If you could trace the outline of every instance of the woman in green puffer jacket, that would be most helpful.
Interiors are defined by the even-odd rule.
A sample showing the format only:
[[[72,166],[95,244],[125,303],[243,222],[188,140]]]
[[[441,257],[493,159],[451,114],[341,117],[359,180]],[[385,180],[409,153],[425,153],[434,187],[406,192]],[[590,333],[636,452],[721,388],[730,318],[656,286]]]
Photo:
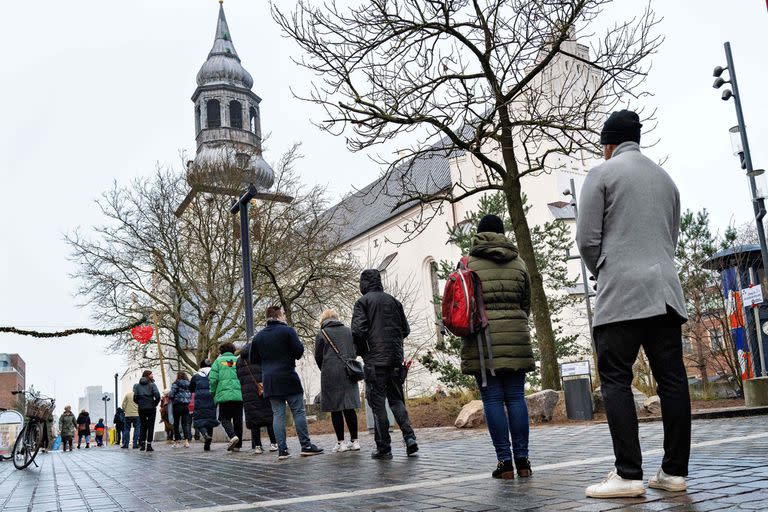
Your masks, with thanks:
[[[524,395],[525,373],[535,369],[528,320],[530,312],[530,280],[525,263],[519,258],[516,246],[505,237],[503,221],[495,215],[487,215],[480,220],[470,251],[468,266],[477,274],[482,284],[482,293],[489,324],[485,339],[467,338],[463,340],[461,355],[462,373],[474,375],[477,380],[483,402],[487,425],[497,454],[498,463],[492,477],[508,479],[514,478],[515,466],[520,477],[530,477],[531,471],[528,455],[529,419]]]
[[[229,438],[228,451],[239,451],[242,446],[243,430],[243,400],[241,387],[237,372],[236,364],[237,358],[235,354],[236,348],[234,344],[228,342],[221,345],[219,350],[221,355],[213,362],[209,376],[210,391],[213,396],[215,402],[219,407],[219,421]]]

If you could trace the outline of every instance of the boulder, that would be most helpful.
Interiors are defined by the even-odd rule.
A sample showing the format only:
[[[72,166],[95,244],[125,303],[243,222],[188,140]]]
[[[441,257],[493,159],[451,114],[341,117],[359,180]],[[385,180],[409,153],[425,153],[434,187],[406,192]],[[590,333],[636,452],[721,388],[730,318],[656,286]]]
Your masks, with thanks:
[[[633,385],[631,388],[635,405],[636,412],[638,413],[645,412],[645,403],[648,398],[648,396],[643,393],[637,388]]]
[[[483,424],[485,420],[484,417],[484,412],[482,400],[473,400],[465,405],[460,412],[454,423],[457,428],[473,428]]]
[[[561,399],[557,391],[550,389],[547,389],[528,395],[525,398],[528,406],[529,416],[533,422],[547,422],[551,421],[554,415],[557,404]]]
[[[558,391],[558,401],[554,409],[552,419],[551,421],[556,422],[563,422],[568,419],[566,405],[564,395],[564,391]]]
[[[634,386],[631,387],[636,411],[638,413],[643,413],[646,411],[645,402],[648,398],[647,396]],[[593,409],[595,413],[601,412],[605,412],[603,396],[600,387],[595,389],[592,395],[594,405]]]
[[[661,414],[661,409],[660,398],[655,395],[647,398],[644,402],[644,410],[651,414],[656,415]]]

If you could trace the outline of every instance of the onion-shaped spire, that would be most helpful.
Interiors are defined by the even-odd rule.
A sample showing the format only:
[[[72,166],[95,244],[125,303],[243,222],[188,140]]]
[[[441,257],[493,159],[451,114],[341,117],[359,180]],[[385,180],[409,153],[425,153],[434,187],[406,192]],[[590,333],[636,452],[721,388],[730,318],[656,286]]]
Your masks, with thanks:
[[[199,86],[215,84],[230,84],[251,89],[253,85],[253,78],[244,68],[234,47],[224,11],[222,1],[220,6],[214,43],[206,61],[202,66],[197,75],[197,82]]]

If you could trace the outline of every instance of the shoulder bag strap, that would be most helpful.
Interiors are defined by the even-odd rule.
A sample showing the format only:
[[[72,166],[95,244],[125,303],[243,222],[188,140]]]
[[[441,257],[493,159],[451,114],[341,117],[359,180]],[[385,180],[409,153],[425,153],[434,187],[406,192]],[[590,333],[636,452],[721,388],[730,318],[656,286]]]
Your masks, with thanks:
[[[340,352],[329,336],[325,331],[325,330],[321,328],[321,332],[325,339],[329,344],[330,345],[337,356],[345,365],[347,363],[341,355]]]

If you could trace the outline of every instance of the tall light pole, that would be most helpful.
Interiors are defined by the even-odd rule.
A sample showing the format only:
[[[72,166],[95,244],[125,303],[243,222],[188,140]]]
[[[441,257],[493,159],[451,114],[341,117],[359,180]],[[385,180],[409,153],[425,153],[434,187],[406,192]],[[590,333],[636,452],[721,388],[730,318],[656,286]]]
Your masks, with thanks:
[[[105,410],[104,419],[105,424],[108,424],[107,406],[107,402],[111,400],[107,393],[103,393],[102,401],[104,401],[104,412]]]
[[[731,138],[734,154],[739,156],[741,161],[741,167],[746,170],[750,185],[754,213],[764,272],[768,272],[768,249],[763,221],[766,214],[765,197],[759,197],[757,193],[756,177],[764,173],[761,169],[755,170],[752,162],[738,83],[730,42],[724,42],[727,67],[716,66],[713,72],[715,79],[713,86],[717,90],[727,83],[732,87],[723,91],[721,98],[725,101],[733,98],[737,117],[738,125],[730,129]],[[761,366],[761,374],[765,379],[766,375],[765,361],[759,317],[755,310],[755,328]],[[726,80],[721,76],[727,69],[730,80]],[[757,284],[755,279],[750,271],[752,284]]]

